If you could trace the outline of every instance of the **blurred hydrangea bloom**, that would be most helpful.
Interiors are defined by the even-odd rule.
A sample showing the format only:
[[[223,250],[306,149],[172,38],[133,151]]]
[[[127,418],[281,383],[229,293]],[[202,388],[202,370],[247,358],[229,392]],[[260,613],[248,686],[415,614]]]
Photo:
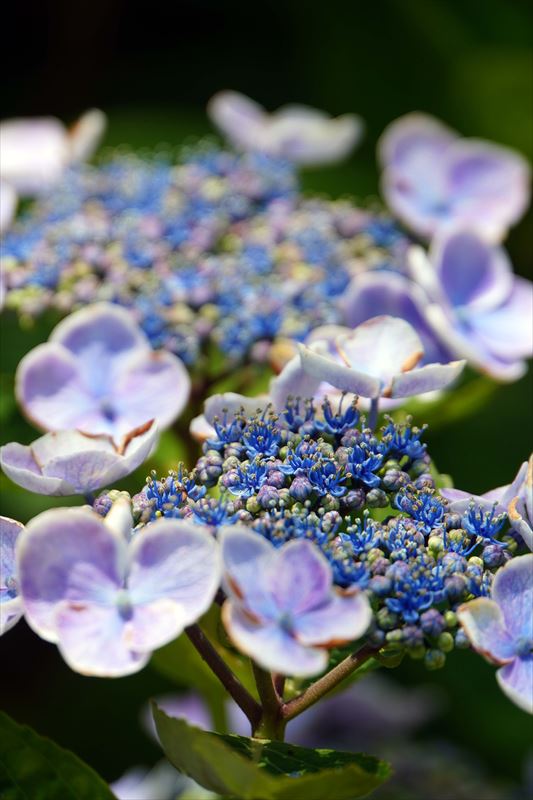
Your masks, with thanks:
[[[458,615],[461,623],[474,648],[500,668],[497,673],[498,681],[503,691],[520,707],[533,715],[533,553],[514,559],[499,570],[494,578],[490,598],[479,598],[459,608]]]
[[[220,559],[218,545],[206,530],[177,520],[161,520],[132,539],[132,523],[129,502],[119,499],[114,503],[105,520],[89,509],[53,509],[40,514],[29,523],[18,548],[17,560],[19,585],[25,616],[30,626],[44,639],[56,643],[69,666],[82,674],[109,677],[131,674],[145,666],[153,650],[174,639],[209,608],[220,583]]]
[[[101,303],[75,312],[56,326],[47,343],[38,345],[21,360],[16,372],[16,394],[21,407],[30,420],[45,430],[66,430],[76,428],[87,434],[106,434],[114,439],[119,447],[122,439],[139,426],[144,426],[148,420],[154,420],[159,428],[168,427],[183,409],[189,397],[190,381],[187,371],[179,358],[165,351],[153,352],[146,337],[126,310],[114,305]]]
[[[118,800],[176,800],[190,784],[189,780],[175,769],[169,762],[163,760],[150,769],[135,767],[130,769],[119,778],[110,784],[113,795]],[[202,789],[204,798],[208,798],[211,794]]]
[[[418,235],[428,239],[437,233],[457,224],[478,232],[491,241],[498,242],[503,239],[508,229],[521,218],[529,202],[530,169],[525,159],[512,150],[481,140],[461,138],[457,133],[432,117],[424,114],[414,113],[400,118],[388,126],[379,142],[378,155],[383,169],[382,194],[393,213]]]
[[[83,114],[69,131],[58,119],[52,117],[8,119],[0,123],[0,147],[2,154],[0,169],[0,233],[4,232],[10,225],[14,216],[17,203],[17,195],[26,196],[42,193],[56,185],[69,166],[89,159],[98,146],[104,133],[107,122],[104,113],[95,108]]]
[[[208,113],[215,124],[237,149],[263,152],[302,165],[314,165],[330,163],[341,159],[348,155],[361,138],[363,127],[361,119],[350,113],[334,119],[320,110],[300,105],[288,105],[271,114],[267,113],[262,106],[239,92],[223,91],[216,94],[209,102]]]
[[[40,494],[60,496],[80,494],[88,494],[113,483],[130,474],[146,460],[153,448],[157,434],[157,427],[151,421],[124,436],[121,445],[117,447],[109,435],[89,435],[76,430],[51,432],[36,440],[28,447],[15,442],[4,445],[0,450],[0,465],[7,476],[17,484],[30,491]]]
[[[257,412],[224,409],[222,397],[212,403],[212,430],[203,446],[203,453],[190,473],[182,467],[160,478],[153,472],[143,490],[134,497],[135,518],[141,530],[161,517],[185,519],[216,531],[227,525],[244,525],[277,547],[300,540],[312,542],[330,562],[334,585],[350,592],[356,589],[368,593],[374,616],[365,640],[375,647],[424,659],[429,668],[441,667],[450,649],[467,644],[457,628],[456,608],[467,600],[489,594],[493,572],[508,561],[517,549],[516,539],[509,532],[506,514],[474,502],[458,514],[436,490],[423,429],[390,420],[377,433],[369,430],[355,403],[335,407],[327,400],[320,404],[292,398],[276,413],[267,406]],[[376,508],[380,508],[380,522],[371,516]]]
[[[221,538],[225,578],[224,585],[229,598],[223,606],[222,615],[228,633],[239,649],[250,656],[263,668],[290,675],[305,676],[317,674],[326,668],[328,661],[326,647],[356,640],[366,632],[372,617],[369,601],[364,594],[342,595],[332,590],[332,569],[326,558],[308,541],[288,542],[278,549],[243,526],[234,526],[221,529]]]
[[[186,155],[179,165],[162,156],[145,159],[119,153],[99,167],[85,166],[71,170],[54,193],[40,200],[10,231],[2,243],[2,271],[6,287],[6,307],[15,309],[23,318],[34,317],[51,307],[63,314],[90,302],[109,301],[127,307],[138,321],[154,348],[165,347],[199,370],[208,370],[214,344],[230,361],[266,360],[272,342],[278,339],[302,340],[318,325],[344,322],[340,301],[353,276],[368,268],[404,270],[408,240],[387,216],[363,211],[344,201],[309,200],[298,196],[295,172],[288,162],[257,153],[238,155],[218,150],[201,148]]]
[[[22,616],[23,610],[20,600],[15,551],[18,538],[24,530],[24,526],[20,523],[7,517],[0,516],[0,636],[6,632],[15,625]]]
[[[433,330],[435,334],[456,357],[467,358],[473,366],[500,380],[517,380],[526,370],[525,359],[533,355],[533,344],[531,334],[533,327],[533,285],[530,281],[514,275],[505,250],[486,244],[476,233],[460,230],[438,236],[432,243],[428,255],[420,248],[413,248],[410,259],[412,274],[416,281],[426,292],[428,300],[423,308],[426,322]]]

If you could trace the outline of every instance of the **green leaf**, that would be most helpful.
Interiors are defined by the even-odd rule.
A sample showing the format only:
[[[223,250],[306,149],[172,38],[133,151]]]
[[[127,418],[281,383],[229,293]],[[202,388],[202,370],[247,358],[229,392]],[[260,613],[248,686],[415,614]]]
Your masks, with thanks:
[[[28,727],[17,724],[5,714],[0,711],[0,797],[4,800],[113,800],[114,796],[105,782],[88,766],[70,752],[58,746],[51,741],[38,735]]]
[[[206,788],[222,795],[243,800],[320,800],[328,796],[337,800],[354,800],[377,788],[389,775],[389,766],[370,756],[321,749],[313,750],[280,742],[254,739],[233,735],[223,735],[204,731],[189,725],[182,719],[170,718],[154,705],[153,712],[158,734],[164,750],[172,764]]]

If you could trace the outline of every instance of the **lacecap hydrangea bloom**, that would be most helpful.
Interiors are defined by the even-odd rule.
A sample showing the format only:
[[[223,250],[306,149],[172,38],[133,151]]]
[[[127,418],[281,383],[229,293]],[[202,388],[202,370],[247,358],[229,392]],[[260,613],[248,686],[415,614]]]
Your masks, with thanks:
[[[365,592],[373,609],[372,621],[363,640],[384,653],[407,653],[426,662],[429,668],[441,667],[449,650],[468,645],[458,625],[456,609],[473,598],[488,596],[494,572],[522,546],[508,525],[507,516],[474,502],[461,513],[455,513],[435,486],[432,463],[423,439],[424,429],[389,421],[377,433],[368,428],[355,403],[336,409],[327,399],[319,406],[310,401],[290,400],[279,414],[265,408],[257,413],[226,413],[215,419],[213,436],[203,443],[203,454],[191,473],[182,468],[161,479],[154,473],[133,503],[139,526],[149,525],[160,517],[185,519],[216,531],[226,526],[244,525],[279,549],[289,542],[310,541],[330,564],[334,585],[346,592]],[[97,502],[103,514],[108,508],[104,494]],[[234,594],[246,608],[246,591]],[[273,624],[273,618],[258,616],[264,624]],[[380,509],[379,520],[374,518],[375,509]],[[265,650],[260,658],[269,659]]]

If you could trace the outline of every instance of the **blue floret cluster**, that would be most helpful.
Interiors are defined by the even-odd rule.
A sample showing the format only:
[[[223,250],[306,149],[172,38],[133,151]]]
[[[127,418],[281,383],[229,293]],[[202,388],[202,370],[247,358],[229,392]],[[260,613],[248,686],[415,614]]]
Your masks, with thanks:
[[[424,438],[425,429],[414,426],[409,418],[398,423],[388,419],[379,432],[371,432],[355,404],[333,408],[328,400],[318,407],[310,401],[290,400],[279,415],[268,409],[252,416],[227,414],[215,421],[212,437],[204,442],[203,453],[190,473],[181,466],[161,479],[153,472],[142,491],[133,499],[139,528],[162,516],[188,519],[216,530],[225,524],[242,523],[278,546],[292,539],[308,539],[318,546],[331,565],[336,585],[346,592],[365,591],[371,600],[375,618],[368,639],[391,658],[406,652],[415,658],[423,658],[428,668],[441,667],[453,646],[468,646],[463,633],[458,629],[455,611],[460,604],[472,598],[489,595],[493,572],[506,563],[517,548],[513,534],[507,533],[506,516],[472,504],[463,514],[452,513],[436,487],[435,472]]]
[[[163,155],[144,158],[119,151],[98,166],[79,165],[66,173],[61,186],[32,204],[7,233],[2,242],[2,271],[6,287],[6,304],[24,319],[33,319],[49,308],[63,315],[95,301],[109,301],[130,308],[155,348],[165,347],[197,369],[208,368],[213,345],[231,362],[266,359],[271,341],[281,338],[301,340],[318,325],[344,322],[340,301],[353,277],[368,268],[402,270],[408,239],[388,216],[363,211],[346,202],[306,199],[300,194],[295,167],[288,162],[259,153],[235,154],[205,144],[184,153],[179,161]]]

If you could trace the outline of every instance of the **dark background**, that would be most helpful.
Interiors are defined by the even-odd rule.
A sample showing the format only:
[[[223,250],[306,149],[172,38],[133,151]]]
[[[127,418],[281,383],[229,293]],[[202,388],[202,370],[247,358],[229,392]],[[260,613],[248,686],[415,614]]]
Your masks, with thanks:
[[[153,146],[163,141],[174,144],[211,131],[203,109],[211,94],[224,87],[242,90],[272,109],[286,102],[304,102],[335,113],[356,112],[366,120],[366,139],[347,163],[303,175],[305,189],[337,195],[365,196],[377,193],[378,177],[374,157],[376,139],[388,122],[412,109],[431,112],[469,136],[485,137],[516,148],[533,158],[533,85],[532,10],[529,3],[516,0],[406,0],[301,2],[253,3],[240,0],[184,0],[171,6],[157,1],[137,5],[123,0],[63,1],[52,3],[10,3],[3,11],[2,56],[5,60],[1,116],[55,114],[69,122],[87,107],[98,106],[110,115],[107,145]],[[146,697],[171,686],[149,668],[138,676],[112,681],[83,678],[69,671],[52,646],[41,643],[22,623],[0,642],[0,682],[5,710],[78,753],[110,780],[131,764],[154,762],[158,753],[138,729],[138,710]],[[429,733],[471,750],[473,760],[496,777],[520,780],[531,738],[530,719],[502,696],[496,686],[493,669],[471,653],[452,653],[443,672],[429,675],[418,664],[406,663],[394,675],[403,682],[439,683],[447,692],[447,706]],[[531,448],[531,383],[528,377],[515,384],[496,388],[486,406],[454,426],[435,431],[429,442],[441,471],[452,473],[457,485],[479,492],[510,481]],[[516,270],[527,275],[533,237],[531,212],[510,235],[508,245]],[[12,372],[20,356],[34,344],[31,334],[16,331],[2,337],[2,373]],[[23,494],[15,495],[3,480],[4,513],[11,513],[16,496],[22,521],[38,510]],[[35,435],[16,418],[1,433],[2,442],[16,437],[29,442]]]

